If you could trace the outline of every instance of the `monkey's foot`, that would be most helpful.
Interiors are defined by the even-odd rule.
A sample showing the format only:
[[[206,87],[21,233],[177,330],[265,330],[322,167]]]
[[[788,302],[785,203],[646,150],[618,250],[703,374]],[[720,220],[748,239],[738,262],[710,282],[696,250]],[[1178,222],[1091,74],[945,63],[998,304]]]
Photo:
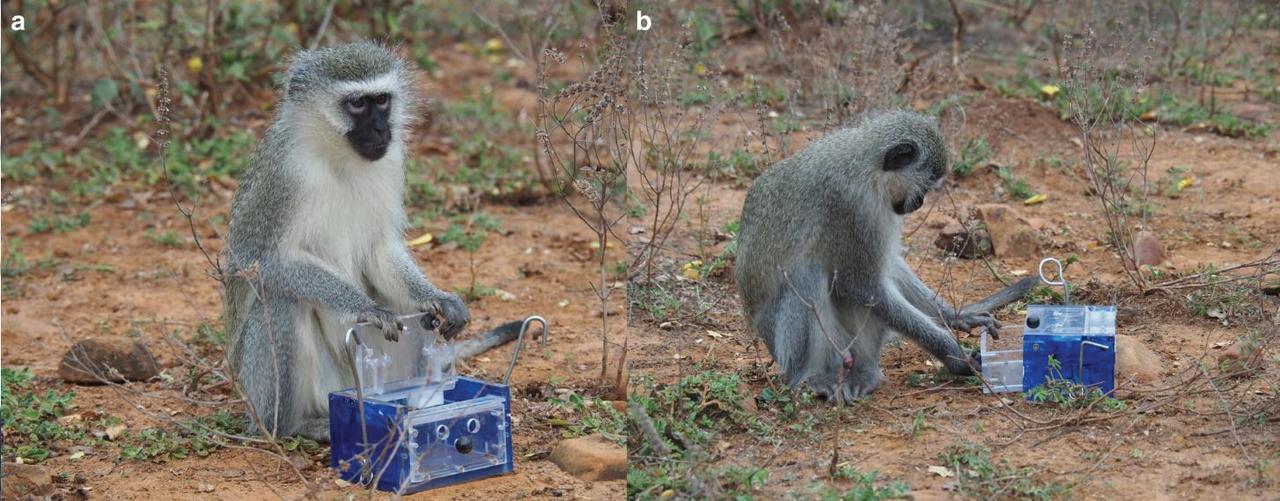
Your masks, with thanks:
[[[845,374],[843,384],[839,384],[839,376],[835,374],[829,374],[810,377],[805,383],[820,397],[837,405],[848,404],[866,397],[876,390],[883,379],[878,366],[868,370],[855,370]]]
[[[301,423],[296,433],[298,435],[322,443],[330,443],[330,430],[328,418],[308,418]]]

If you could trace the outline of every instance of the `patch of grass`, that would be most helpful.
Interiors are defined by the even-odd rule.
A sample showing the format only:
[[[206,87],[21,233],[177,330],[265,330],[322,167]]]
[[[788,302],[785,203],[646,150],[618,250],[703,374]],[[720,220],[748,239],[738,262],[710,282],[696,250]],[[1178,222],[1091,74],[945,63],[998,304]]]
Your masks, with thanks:
[[[1207,108],[1197,101],[1190,99],[1179,99],[1169,93],[1163,93],[1159,96],[1157,109],[1160,121],[1182,126],[1203,125],[1220,135],[1231,137],[1240,137],[1254,139],[1266,137],[1273,126],[1272,124],[1251,122],[1220,108],[1215,109]]]
[[[647,378],[642,379],[630,397],[631,401],[639,403],[652,419],[659,436],[663,438],[668,448],[680,456],[689,447],[707,443],[718,431],[735,426],[742,426],[755,418],[742,408],[741,401],[749,396],[738,390],[742,382],[739,373],[715,370],[705,370],[685,377],[673,385],[661,385]],[[650,445],[642,440],[637,430],[630,430],[630,439],[636,447],[628,447],[640,455],[651,454]]]
[[[1070,495],[1071,486],[1054,482],[1040,482],[1035,479],[1035,470],[1031,468],[1015,468],[1010,466],[1007,460],[994,461],[988,448],[981,445],[966,442],[952,445],[939,455],[939,459],[948,467],[953,469],[958,479],[956,483],[960,494],[979,499],[1004,498],[1050,499]]]
[[[657,285],[648,286],[640,285],[634,285],[628,295],[628,299],[636,309],[648,313],[655,322],[664,322],[673,318],[684,309],[685,304],[681,301],[667,288]]]
[[[878,471],[862,472],[854,468],[846,466],[839,469],[835,476],[838,481],[847,481],[853,485],[846,487],[841,487],[834,485],[821,485],[809,488],[812,499],[820,499],[826,501],[878,501],[903,497],[911,489],[906,483],[900,480],[880,481]]]
[[[29,223],[29,231],[36,234],[52,232],[60,234],[64,233],[87,226],[91,219],[90,215],[86,212],[81,212],[73,216],[56,215],[52,216],[43,216],[35,218]]]
[[[727,499],[752,499],[754,491],[767,479],[768,473],[763,468],[732,466],[710,472],[689,471],[690,461],[697,463],[701,453],[720,431],[735,428],[750,428],[758,419],[744,410],[740,402],[749,396],[740,391],[741,377],[737,372],[697,369],[699,371],[671,385],[658,384],[648,377],[639,379],[630,397],[630,402],[639,404],[649,417],[657,436],[672,457],[665,460],[647,460],[657,453],[634,421],[628,421],[627,440],[630,461],[627,480],[628,499],[666,499],[676,495],[688,497],[706,496],[709,489]],[[702,485],[714,481],[715,485]]]
[[[607,439],[622,445],[626,442],[625,427],[625,418],[608,402],[598,398],[585,398],[575,393],[570,393],[563,398],[556,396],[547,400],[552,404],[573,414],[575,419],[571,421],[553,421],[551,424],[565,428],[567,437],[575,437],[598,433]]]
[[[1216,286],[1196,288],[1185,296],[1184,304],[1188,311],[1194,315],[1215,320],[1226,326],[1233,320],[1241,324],[1249,324],[1262,318],[1264,314],[1258,302],[1252,296],[1253,290],[1236,284],[1223,284]],[[1216,280],[1220,277],[1214,273],[1214,267],[1210,265],[1199,271],[1209,272],[1205,279]]]
[[[179,233],[173,230],[166,230],[160,233],[156,233],[149,229],[146,233],[146,239],[162,247],[173,248],[178,248],[185,245],[185,241]]]
[[[926,420],[923,409],[916,411],[911,421],[904,426],[904,433],[913,439],[925,430],[934,428]]]
[[[992,150],[989,144],[985,138],[974,138],[967,141],[961,148],[959,157],[953,162],[952,171],[956,176],[963,177],[970,174],[979,166],[988,160],[992,154]]]
[[[495,294],[495,289],[480,284],[477,279],[476,256],[480,248],[486,242],[488,234],[492,232],[498,232],[502,229],[498,219],[484,212],[479,212],[466,216],[459,216],[452,222],[447,230],[438,238],[442,244],[455,243],[469,255],[470,286],[462,291],[463,295],[467,300],[472,301]]]
[[[1014,173],[1012,167],[1006,166],[1002,166],[997,169],[997,174],[1002,180],[1006,191],[1013,199],[1021,201],[1031,197],[1036,194],[1026,179]]]
[[[0,265],[0,276],[7,278],[13,278],[24,274],[30,270],[32,265],[26,256],[22,251],[22,242],[20,238],[16,237],[11,237],[5,250],[5,253]]]
[[[75,391],[61,392],[50,389],[41,394],[30,390],[34,377],[28,369],[14,370],[3,367],[0,371],[0,418],[3,422],[3,430],[5,438],[4,458],[8,460],[20,457],[27,462],[40,462],[50,455],[49,449],[61,441],[85,439],[83,427],[63,423],[58,420],[68,413],[74,406]]]
[[[459,123],[474,127],[477,123],[484,131],[500,133],[508,132],[514,122],[506,111],[497,103],[495,94],[490,90],[486,90],[474,95],[460,100],[447,103],[445,107],[445,113]]]
[[[224,446],[224,439],[217,434],[237,435],[243,433],[243,419],[225,410],[221,410],[213,414],[179,421],[175,432],[157,428],[146,428],[136,432],[126,431],[123,435],[119,456],[120,460],[162,462],[182,459],[192,455],[205,457]],[[293,440],[295,450],[303,439],[285,439],[286,446]]]
[[[527,166],[532,160],[523,149],[494,141],[489,134],[477,133],[460,140],[456,151],[464,160],[456,172],[444,180],[451,184],[461,184],[470,187],[473,191],[497,198],[503,198],[531,196],[531,191],[537,182],[536,176]]]
[[[1106,412],[1117,412],[1125,410],[1128,406],[1125,402],[1103,393],[1100,388],[1092,386],[1086,386],[1061,378],[1061,361],[1050,355],[1048,360],[1048,364],[1050,376],[1048,381],[1030,390],[1029,394],[1033,402],[1046,402],[1073,409],[1093,408]]]
[[[708,153],[708,157],[703,169],[709,176],[717,176],[733,180],[737,185],[742,186],[748,181],[758,176],[768,167],[766,160],[760,156],[743,149],[737,149],[723,157],[719,152],[713,151]]]

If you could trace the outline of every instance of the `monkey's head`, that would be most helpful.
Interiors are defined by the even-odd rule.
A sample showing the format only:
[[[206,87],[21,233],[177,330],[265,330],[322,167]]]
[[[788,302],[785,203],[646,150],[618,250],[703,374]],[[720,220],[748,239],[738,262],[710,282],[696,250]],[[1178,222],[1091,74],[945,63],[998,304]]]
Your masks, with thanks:
[[[417,102],[416,81],[405,62],[384,46],[369,42],[359,42],[334,47],[303,51],[295,56],[285,76],[285,94],[281,112],[301,119],[288,121],[303,127],[303,135],[319,139],[318,143],[331,147],[346,145],[362,159],[372,162],[382,159],[393,147],[400,148],[414,119]]]
[[[946,144],[934,120],[927,116],[912,112],[898,111],[875,116],[858,127],[861,136],[868,139],[864,144],[872,149],[864,153],[870,156],[874,172],[872,174],[888,204],[895,214],[906,215],[920,208],[927,193],[940,187],[947,170],[948,156]]]

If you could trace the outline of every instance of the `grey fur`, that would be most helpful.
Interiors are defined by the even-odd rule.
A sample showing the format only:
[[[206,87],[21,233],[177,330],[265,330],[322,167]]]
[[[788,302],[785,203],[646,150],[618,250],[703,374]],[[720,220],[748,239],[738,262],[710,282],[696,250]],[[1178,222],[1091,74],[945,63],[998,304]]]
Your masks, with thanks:
[[[228,360],[244,397],[276,437],[300,434],[319,440],[328,440],[327,406],[316,397],[352,384],[351,370],[341,349],[343,334],[331,325],[366,320],[381,326],[389,343],[399,337],[395,316],[420,310],[436,312],[443,320],[441,331],[448,337],[458,334],[470,319],[467,307],[456,295],[440,290],[429,282],[403,244],[403,144],[412,123],[413,106],[417,101],[413,77],[404,63],[385,48],[369,42],[301,52],[291,62],[277,116],[251,158],[232,205],[227,251],[227,285],[224,298],[224,321],[229,335]],[[327,168],[325,175],[357,180],[380,174],[379,186],[396,184],[384,206],[388,208],[378,230],[360,230],[383,237],[390,244],[344,255],[355,263],[326,261],[325,247],[351,246],[352,242],[321,242],[320,251],[301,260],[287,239],[301,224],[314,222],[304,202],[344,195],[330,192],[318,193],[308,178]],[[341,82],[371,82],[392,75],[392,139],[398,156],[380,163],[361,160],[341,140],[344,124],[340,119]],[[344,279],[338,271],[347,266],[358,270],[359,280]],[[375,204],[379,201],[359,198],[355,203]],[[324,314],[340,320],[325,324]],[[324,228],[326,220],[312,226]],[[399,352],[414,351],[406,345]]]
[[[947,169],[947,147],[933,119],[919,114],[900,111],[873,115],[854,128],[836,131],[769,169],[754,182],[744,203],[735,268],[736,283],[752,328],[764,340],[790,387],[807,384],[822,395],[840,402],[863,397],[879,386],[881,349],[894,332],[901,333],[940,360],[955,374],[970,374],[978,359],[961,348],[946,327],[967,330],[978,326],[993,332],[999,325],[988,311],[1023,296],[1032,283],[1018,283],[972,308],[955,310],[948,306],[915,275],[903,257],[900,240],[902,219],[894,207],[918,208],[927,192],[940,186]],[[841,365],[847,365],[844,387],[836,388]],[[852,363],[837,348],[849,347]],[[901,167],[886,171],[886,164]],[[894,156],[905,151],[915,155]]]

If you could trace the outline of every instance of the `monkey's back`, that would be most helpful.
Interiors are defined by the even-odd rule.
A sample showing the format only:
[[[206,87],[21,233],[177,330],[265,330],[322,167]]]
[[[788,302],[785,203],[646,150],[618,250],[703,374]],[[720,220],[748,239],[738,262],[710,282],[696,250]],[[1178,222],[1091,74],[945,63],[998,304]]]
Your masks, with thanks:
[[[805,224],[821,216],[815,208],[818,204],[796,204],[794,200],[810,200],[823,196],[820,184],[800,168],[797,157],[793,156],[776,164],[756,179],[747,194],[740,223],[735,271],[735,280],[747,312],[751,314],[756,304],[770,299],[783,284],[778,268],[789,271],[792,264],[812,251],[819,236],[817,225]]]

